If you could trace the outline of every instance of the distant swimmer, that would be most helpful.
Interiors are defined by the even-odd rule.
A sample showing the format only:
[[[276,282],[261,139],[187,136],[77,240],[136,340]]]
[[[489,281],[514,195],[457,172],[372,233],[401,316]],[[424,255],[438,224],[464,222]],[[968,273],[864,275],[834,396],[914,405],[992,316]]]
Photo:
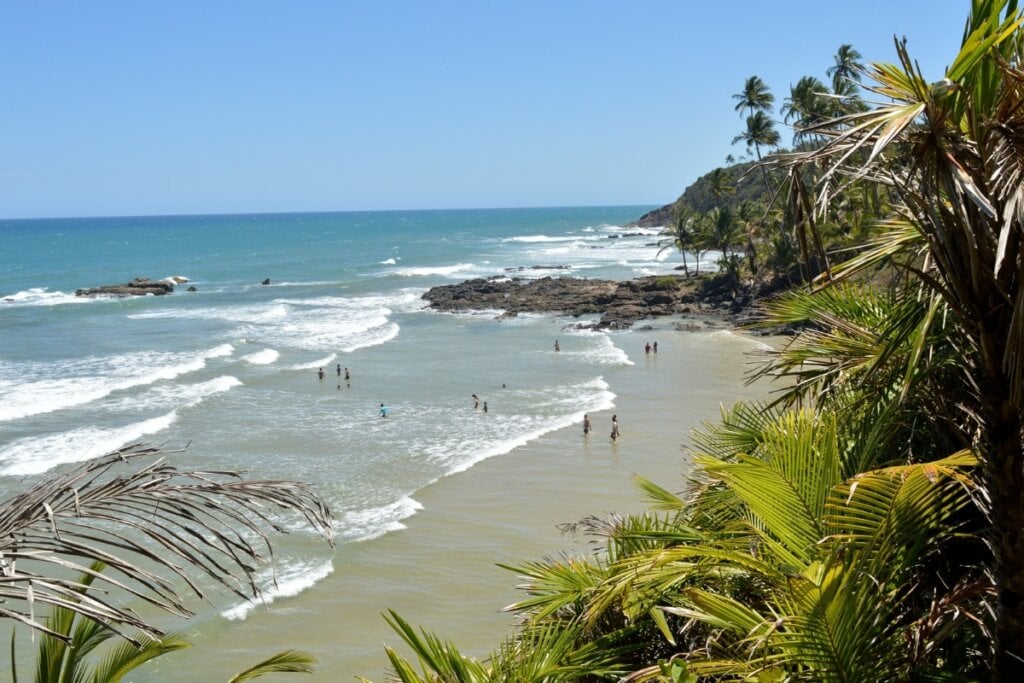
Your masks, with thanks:
[[[384,403],[381,403],[380,406],[379,412],[379,416],[382,418],[386,418],[388,414],[388,410]]]
[[[479,409],[480,400],[479,400],[478,396],[474,393],[473,395],[472,393],[473,405],[473,409],[475,410]]]
[[[617,418],[617,415],[612,415],[612,423],[611,438],[613,442],[617,440],[620,436],[619,425]]]
[[[583,420],[583,432],[584,436],[588,436],[592,428],[591,423],[589,416],[585,413]]]
[[[323,368],[321,367],[318,372],[318,377],[320,382],[323,382],[325,378],[325,373]]]
[[[560,351],[560,345],[558,340],[556,340],[554,344],[554,349],[556,352]]]

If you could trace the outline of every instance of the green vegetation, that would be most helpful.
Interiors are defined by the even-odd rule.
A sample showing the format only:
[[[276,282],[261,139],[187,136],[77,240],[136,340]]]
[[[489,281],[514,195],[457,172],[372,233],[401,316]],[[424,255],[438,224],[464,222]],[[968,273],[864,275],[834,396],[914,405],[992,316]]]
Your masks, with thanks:
[[[154,658],[188,646],[180,636],[167,633],[131,608],[130,597],[174,615],[190,616],[183,592],[205,597],[190,573],[202,574],[241,597],[259,599],[255,574],[273,553],[267,530],[284,531],[273,519],[282,513],[298,514],[331,542],[331,513],[307,485],[295,482],[246,480],[232,472],[193,472],[179,470],[166,462],[160,449],[136,444],[41,479],[23,493],[0,503],[0,616],[28,626],[40,638],[33,677],[36,682],[114,682]],[[269,673],[311,671],[313,659],[303,652],[283,651],[242,672],[233,681],[247,680]],[[11,636],[11,680],[16,681],[15,639]]]
[[[803,331],[765,363],[758,374],[786,379],[788,389],[772,405],[740,403],[695,433],[690,449],[695,467],[683,497],[638,479],[651,511],[635,517],[587,520],[577,526],[605,541],[600,556],[550,559],[508,567],[525,579],[526,597],[511,608],[519,617],[517,629],[484,662],[462,655],[456,646],[390,615],[389,622],[418,659],[418,666],[387,649],[397,679],[403,681],[921,681],[1024,680],[1024,308],[1024,22],[1014,0],[973,0],[960,49],[940,83],[925,82],[903,44],[896,44],[900,63],[870,65],[866,87],[887,103],[870,109],[856,96],[859,55],[847,44],[836,55],[831,89],[818,79],[800,79],[786,100],[782,114],[797,123],[798,150],[769,155],[758,169],[762,198],[743,196],[751,167],[720,169],[702,179],[702,197],[715,199],[709,207],[682,197],[662,248],[720,250],[731,277],[763,276],[765,270],[797,276],[803,285],[768,305],[763,324],[801,323]],[[759,157],[764,140],[751,135],[751,118],[770,113],[773,97],[755,76],[737,97],[737,111],[749,113],[745,140]]]

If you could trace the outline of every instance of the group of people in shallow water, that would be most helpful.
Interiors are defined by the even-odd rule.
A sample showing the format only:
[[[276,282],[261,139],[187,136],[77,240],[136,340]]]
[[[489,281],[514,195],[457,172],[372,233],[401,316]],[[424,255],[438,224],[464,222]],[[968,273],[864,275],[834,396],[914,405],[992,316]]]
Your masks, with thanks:
[[[336,369],[336,373],[338,380],[337,388],[340,390],[341,386],[342,368],[338,363]],[[350,379],[350,370],[346,367],[344,370],[344,379],[347,387],[351,388]],[[325,372],[323,367],[320,367],[318,371],[318,378],[320,382],[325,382]]]
[[[619,426],[617,415],[612,415],[612,424],[610,437],[613,442],[617,441],[620,435]],[[588,414],[585,414],[583,420],[583,434],[587,438],[592,430],[592,424]]]

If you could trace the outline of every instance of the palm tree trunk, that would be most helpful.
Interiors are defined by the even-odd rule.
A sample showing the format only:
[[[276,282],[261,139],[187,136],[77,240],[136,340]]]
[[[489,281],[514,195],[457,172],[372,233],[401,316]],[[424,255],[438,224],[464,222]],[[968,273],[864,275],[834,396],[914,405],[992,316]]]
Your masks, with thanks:
[[[1019,399],[1020,391],[1014,391],[1010,379],[1003,370],[1001,349],[1007,338],[1009,321],[995,320],[981,322],[980,351],[982,408],[987,418],[984,433],[984,474],[991,501],[991,542],[994,555],[994,580],[999,593],[996,607],[994,681],[1024,681],[1024,407]]]

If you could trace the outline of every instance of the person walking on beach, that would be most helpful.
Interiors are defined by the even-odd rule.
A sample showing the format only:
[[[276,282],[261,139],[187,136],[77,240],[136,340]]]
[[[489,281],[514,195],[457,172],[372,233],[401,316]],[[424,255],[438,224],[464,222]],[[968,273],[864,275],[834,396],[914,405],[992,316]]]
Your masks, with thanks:
[[[323,368],[321,367],[318,372],[318,376],[319,380],[322,384],[325,378],[325,373]]]
[[[583,420],[583,433],[585,437],[588,436],[591,430],[591,422],[588,415],[585,413]]]
[[[612,422],[611,439],[614,443],[619,438],[620,434],[619,428],[619,424],[617,419],[617,415],[612,415]]]
[[[476,393],[472,394],[473,404],[473,409],[475,410],[479,409],[479,405],[480,401]]]
[[[382,404],[381,402],[379,412],[379,416],[382,418],[386,418],[388,413],[388,410],[383,402]]]

